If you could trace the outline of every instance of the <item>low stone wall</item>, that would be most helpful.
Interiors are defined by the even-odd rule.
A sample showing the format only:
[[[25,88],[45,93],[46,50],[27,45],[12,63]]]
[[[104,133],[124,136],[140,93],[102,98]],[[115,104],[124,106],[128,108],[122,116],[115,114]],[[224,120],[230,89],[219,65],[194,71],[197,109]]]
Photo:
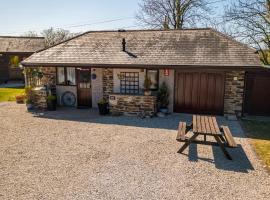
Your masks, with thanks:
[[[47,108],[47,94],[46,89],[42,87],[37,87],[39,88],[34,88],[32,91],[33,104],[35,109],[44,110],[48,109]]]
[[[111,94],[109,97],[110,109],[112,113],[116,112],[117,113],[132,115],[138,115],[138,114],[143,112],[147,115],[152,115],[156,113],[157,104],[157,100],[156,96],[153,96],[133,95]]]

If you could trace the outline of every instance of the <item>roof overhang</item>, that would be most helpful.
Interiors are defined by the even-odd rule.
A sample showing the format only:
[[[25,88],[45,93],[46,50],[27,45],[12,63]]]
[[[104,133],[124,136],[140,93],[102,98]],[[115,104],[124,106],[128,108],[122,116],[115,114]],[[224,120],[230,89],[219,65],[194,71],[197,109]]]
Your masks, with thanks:
[[[25,67],[72,67],[93,68],[123,68],[144,69],[215,69],[236,70],[245,70],[264,69],[264,67],[260,65],[252,65],[246,66],[248,65],[242,66],[234,65],[195,65],[197,64],[191,65],[190,64],[184,65],[165,65],[145,64],[97,64],[91,63],[93,64],[81,63],[32,63],[22,62],[21,64]]]
[[[6,54],[11,55],[16,54],[20,55],[18,54],[32,54],[36,52],[11,52],[7,51],[5,52],[0,52],[0,54]]]

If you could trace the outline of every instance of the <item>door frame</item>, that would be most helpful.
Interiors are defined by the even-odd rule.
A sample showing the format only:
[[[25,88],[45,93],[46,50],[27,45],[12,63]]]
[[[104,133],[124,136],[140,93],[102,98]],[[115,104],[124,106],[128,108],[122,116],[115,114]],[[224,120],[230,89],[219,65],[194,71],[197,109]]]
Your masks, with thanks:
[[[226,78],[226,71],[222,70],[210,69],[175,69],[174,76],[174,82],[173,99],[173,112],[178,113],[180,112],[176,112],[176,103],[175,105],[176,99],[176,86],[177,88],[176,80],[177,72],[186,73],[203,73],[214,73],[219,74],[223,76],[223,98],[222,113],[220,113],[220,115],[224,115],[225,103],[225,96]]]
[[[92,78],[91,76],[90,79],[90,90],[91,96],[90,105],[88,106],[83,106],[79,105],[79,96],[80,98],[79,91],[79,73],[81,70],[85,70],[90,71],[90,76],[92,75],[92,73],[91,68],[84,68],[86,67],[82,68],[77,67],[75,68],[76,76],[76,81],[77,97],[77,108],[84,108],[82,107],[92,108],[92,102],[93,104],[92,99]]]

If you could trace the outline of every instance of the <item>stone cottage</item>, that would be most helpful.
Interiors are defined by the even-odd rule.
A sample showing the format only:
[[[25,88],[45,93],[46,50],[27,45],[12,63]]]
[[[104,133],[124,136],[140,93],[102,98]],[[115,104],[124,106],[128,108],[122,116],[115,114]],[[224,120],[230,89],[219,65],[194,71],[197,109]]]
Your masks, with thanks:
[[[245,78],[248,73],[262,69],[258,54],[251,48],[215,30],[209,28],[205,29],[169,30],[164,31],[158,30],[102,31],[94,31],[88,32],[36,53],[22,62],[23,67],[30,69],[37,69],[43,72],[41,85],[49,83],[55,85],[58,102],[60,106],[89,107],[96,108],[99,100],[104,97],[109,101],[111,109],[117,112],[135,114],[145,110],[151,112],[156,112],[156,93],[162,83],[166,83],[169,91],[169,112],[178,112],[226,115],[230,114],[242,115],[245,98]],[[151,88],[152,94],[145,96],[143,92],[145,76],[151,80]]]

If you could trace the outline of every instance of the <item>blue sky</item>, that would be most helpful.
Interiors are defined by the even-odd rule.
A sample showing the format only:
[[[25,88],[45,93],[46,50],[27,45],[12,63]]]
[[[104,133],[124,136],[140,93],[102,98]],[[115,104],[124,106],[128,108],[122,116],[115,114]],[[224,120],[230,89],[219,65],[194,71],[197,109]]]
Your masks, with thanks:
[[[22,35],[26,32],[31,31],[39,32],[50,27],[57,27],[66,29],[75,32],[82,32],[90,30],[102,30],[126,28],[136,29],[141,27],[138,27],[134,18],[135,14],[138,9],[138,4],[141,0],[0,0],[1,4],[0,21],[0,35]],[[118,21],[107,22],[111,20],[116,20]]]

